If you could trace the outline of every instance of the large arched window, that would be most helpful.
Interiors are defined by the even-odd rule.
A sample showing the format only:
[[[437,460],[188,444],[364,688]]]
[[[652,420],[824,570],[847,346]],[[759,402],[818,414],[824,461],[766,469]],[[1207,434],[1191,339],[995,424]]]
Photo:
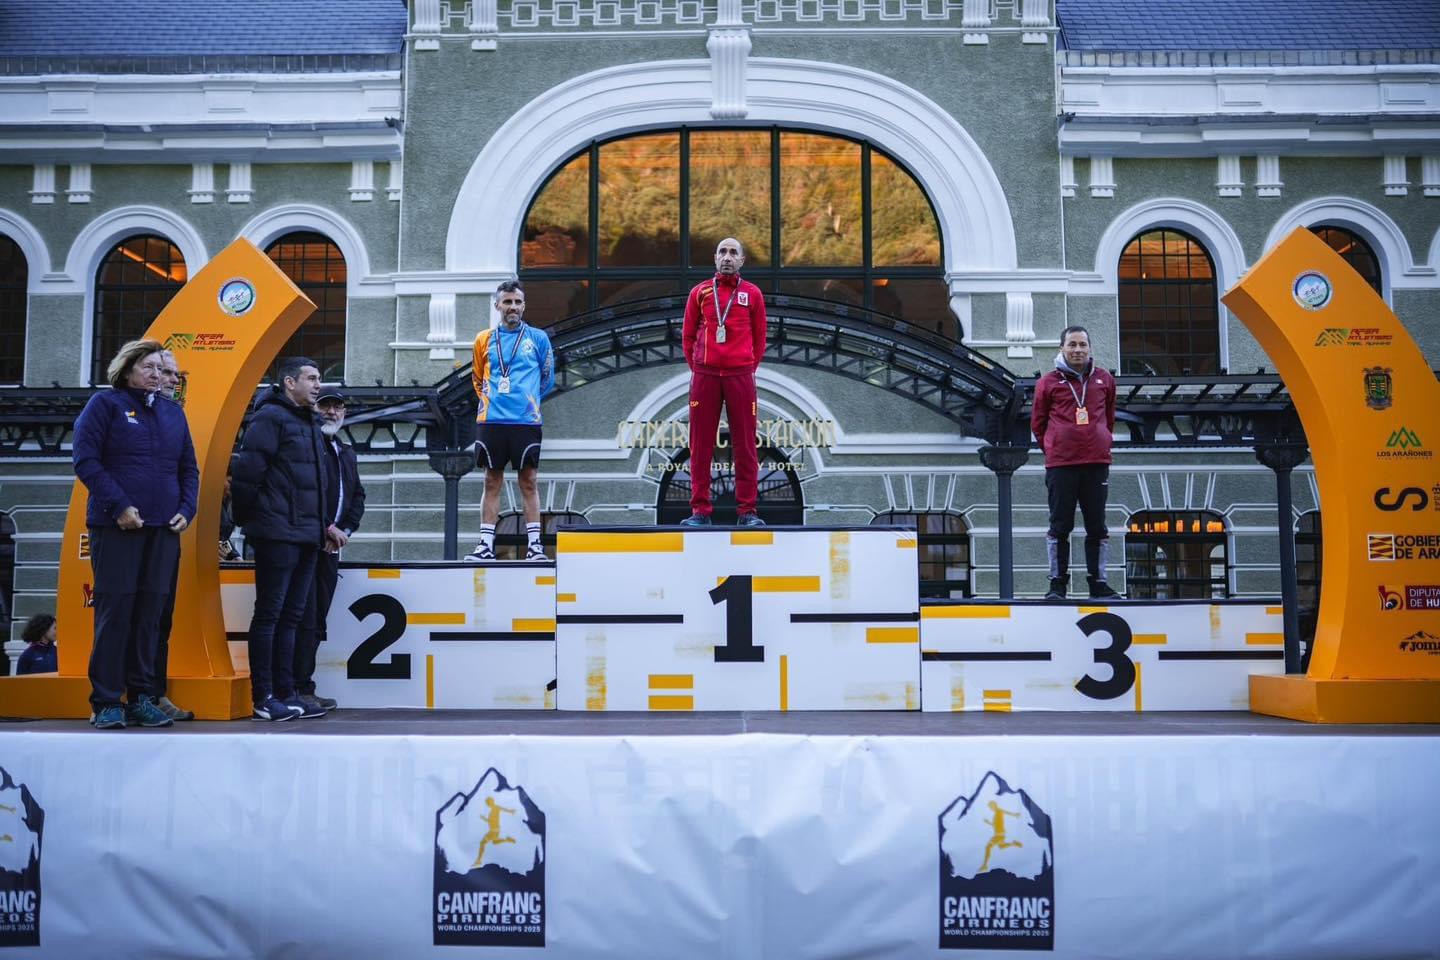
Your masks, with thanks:
[[[1164,600],[1225,598],[1228,594],[1227,544],[1223,517],[1210,511],[1140,511],[1130,516],[1125,540],[1126,590],[1130,598]]]
[[[957,514],[938,512],[902,512],[892,511],[877,515],[871,525],[889,525],[912,526],[917,530],[920,588],[919,595],[923,598],[967,598],[972,596],[970,540],[964,519]]]
[[[25,257],[15,240],[0,234],[0,384],[18,384],[23,380],[28,296],[28,265]]]
[[[819,297],[867,307],[952,337],[958,336],[942,271],[940,231],[932,206],[916,179],[895,161],[867,143],[815,132],[768,129],[680,129],[593,143],[558,169],[537,194],[526,216],[519,252],[520,273],[527,290],[527,319],[541,326],[595,308],[642,298],[682,294],[712,273],[715,244],[729,235],[739,238],[746,248],[745,276],[767,293]]]
[[[1334,250],[1354,269],[1361,275],[1377,294],[1383,295],[1381,268],[1377,257],[1369,243],[1357,233],[1347,228],[1333,225],[1317,225],[1309,228]]]
[[[104,383],[109,361],[123,344],[141,336],[188,279],[186,263],[179,248],[164,237],[142,234],[121,241],[101,260],[96,276],[94,331],[92,351],[91,378],[93,383]]]
[[[266,253],[317,307],[281,350],[277,359],[290,356],[304,356],[316,361],[325,382],[342,382],[344,378],[347,301],[347,266],[339,247],[323,234],[306,231],[287,233],[268,246]]]
[[[1120,361],[1122,374],[1171,376],[1216,374],[1219,370],[1219,319],[1216,274],[1212,259],[1204,246],[1192,237],[1175,229],[1160,229],[1139,234],[1123,249],[1118,266]]]

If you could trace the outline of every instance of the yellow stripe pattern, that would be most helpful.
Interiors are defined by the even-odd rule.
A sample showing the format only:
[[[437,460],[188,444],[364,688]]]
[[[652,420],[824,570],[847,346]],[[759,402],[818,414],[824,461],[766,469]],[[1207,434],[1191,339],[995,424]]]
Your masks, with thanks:
[[[866,643],[873,644],[904,643],[919,643],[919,627],[867,627],[866,632]]]
[[[650,711],[694,711],[694,695],[649,695],[648,706]]]
[[[407,625],[463,625],[466,621],[466,614],[462,612],[447,612],[427,613],[418,612],[407,614]]]
[[[773,532],[759,531],[738,531],[730,533],[730,544],[735,545],[762,546],[773,545],[774,537]]]
[[[434,669],[434,655],[426,654],[426,703],[427,709],[433,709],[434,705],[435,684]]]
[[[675,532],[613,533],[592,533],[561,531],[558,541],[560,551],[570,553],[679,553],[684,551],[684,534]]]
[[[678,690],[682,689],[691,690],[694,686],[694,676],[687,674],[652,674],[648,677],[650,690]]]
[[[1167,643],[1168,639],[1166,634],[1160,633],[1150,633],[1144,634],[1138,633],[1132,635],[1132,643],[1139,645],[1163,645]]]
[[[513,618],[512,623],[512,632],[554,632],[556,628],[556,619],[532,618]]]
[[[535,577],[535,584],[539,586],[554,586],[556,583],[556,578],[554,575],[542,576],[544,575]]]
[[[397,569],[378,569],[372,568],[367,570],[367,579],[401,579],[401,571]]]
[[[922,606],[920,612],[921,620],[944,619],[1010,619],[1012,608],[1008,605],[960,605],[958,606]]]
[[[1245,635],[1245,641],[1247,645],[1284,645],[1284,637],[1283,633],[1251,633],[1247,632]]]
[[[788,712],[788,655],[781,654],[779,660],[779,710]]]
[[[556,598],[557,603],[574,603],[577,599],[577,593],[557,593]]]

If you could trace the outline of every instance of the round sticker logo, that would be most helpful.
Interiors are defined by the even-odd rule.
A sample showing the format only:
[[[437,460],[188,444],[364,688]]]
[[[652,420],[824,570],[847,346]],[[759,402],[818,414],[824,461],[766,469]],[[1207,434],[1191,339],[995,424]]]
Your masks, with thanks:
[[[1308,310],[1320,310],[1327,306],[1331,299],[1333,291],[1330,281],[1321,273],[1312,271],[1304,273],[1297,277],[1293,285],[1292,292],[1297,303]]]
[[[256,296],[253,287],[247,280],[236,278],[228,281],[220,288],[218,299],[219,305],[224,312],[230,316],[239,317],[250,311],[254,307]]]

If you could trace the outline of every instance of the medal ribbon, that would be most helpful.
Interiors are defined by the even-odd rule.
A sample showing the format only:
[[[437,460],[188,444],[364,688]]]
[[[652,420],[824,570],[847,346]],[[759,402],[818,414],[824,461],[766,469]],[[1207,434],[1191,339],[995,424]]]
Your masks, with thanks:
[[[1088,392],[1088,376],[1082,378],[1082,390],[1078,395],[1074,390],[1073,386],[1068,378],[1061,376],[1075,399],[1077,409],[1083,409],[1085,406],[1085,399]]]
[[[515,342],[508,363],[504,356],[503,344],[497,336],[496,353],[500,366],[500,371],[502,379],[508,379],[510,366],[518,354],[518,349],[525,330],[525,325],[523,320],[516,334]]]
[[[739,289],[738,280],[735,288],[726,304],[722,313],[718,296],[718,279],[712,286],[712,295],[714,299],[715,310],[717,315],[717,331],[723,330],[730,311],[738,295]]]

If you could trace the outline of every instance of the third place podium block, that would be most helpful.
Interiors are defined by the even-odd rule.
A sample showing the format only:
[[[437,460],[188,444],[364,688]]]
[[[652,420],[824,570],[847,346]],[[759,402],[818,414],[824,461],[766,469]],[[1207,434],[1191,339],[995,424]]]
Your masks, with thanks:
[[[919,710],[919,614],[915,531],[883,527],[847,529],[817,527],[748,529],[715,527],[692,529],[591,529],[559,532],[556,593],[557,706],[564,710]]]

